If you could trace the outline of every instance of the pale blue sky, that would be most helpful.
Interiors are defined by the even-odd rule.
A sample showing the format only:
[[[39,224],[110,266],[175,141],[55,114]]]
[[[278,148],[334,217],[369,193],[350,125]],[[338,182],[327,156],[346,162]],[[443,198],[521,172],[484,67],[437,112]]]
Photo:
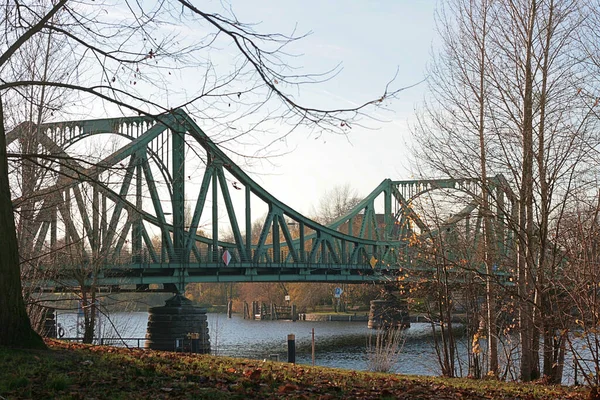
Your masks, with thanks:
[[[263,21],[256,30],[290,32],[296,24],[298,33],[313,31],[312,35],[298,43],[293,50],[303,54],[299,62],[307,71],[324,71],[342,62],[343,71],[331,81],[302,89],[300,100],[319,104],[348,106],[377,97],[398,69],[397,86],[410,86],[424,79],[435,37],[434,16],[436,0],[334,1],[233,1],[231,6],[241,21]],[[282,151],[294,149],[290,153],[272,160],[275,166],[265,162],[252,168],[249,172],[257,181],[278,198],[302,213],[308,213],[328,188],[348,182],[362,195],[366,195],[385,178],[408,179],[411,174],[410,154],[407,145],[410,141],[409,126],[414,119],[414,108],[423,98],[427,86],[423,83],[400,94],[399,99],[389,105],[390,112],[374,112],[387,123],[372,121],[368,124],[377,130],[369,130],[356,127],[345,137],[326,135],[316,139],[298,131],[281,146]]]
[[[341,63],[342,68],[338,75],[329,81],[291,91],[296,100],[309,107],[332,108],[348,108],[380,97],[386,85],[398,72],[393,88],[412,86],[424,80],[436,34],[434,27],[435,0],[327,1],[306,0],[302,1],[230,0],[232,8],[240,22],[256,23],[256,32],[291,34],[295,28],[296,34],[313,33],[309,36],[295,43],[285,50],[299,56],[292,59],[299,73],[315,73],[327,71]],[[410,179],[413,171],[409,146],[411,139],[409,127],[414,120],[414,110],[424,97],[426,86],[424,82],[399,94],[397,100],[385,103],[388,110],[370,110],[378,120],[364,121],[371,129],[355,126],[344,136],[324,133],[321,137],[301,128],[269,150],[281,156],[242,165],[250,176],[274,196],[306,216],[311,216],[321,197],[334,186],[348,184],[362,196],[367,196],[383,179]],[[181,69],[173,68],[169,74],[161,76],[158,84],[138,82],[136,90],[169,107],[177,106],[197,93],[205,71],[189,67]],[[229,43],[218,43],[209,53],[200,55],[224,70],[231,68],[236,52]],[[202,26],[167,25],[166,29],[175,33],[184,43],[191,44],[207,32]],[[256,134],[237,143],[227,143],[241,154],[251,154],[255,149],[247,143],[268,143],[274,138]],[[197,170],[191,168],[186,172],[195,178],[187,184],[186,196],[193,206],[203,173],[200,162]],[[109,105],[105,108],[92,106],[84,118],[120,115],[116,106]],[[221,0],[201,2],[204,10],[223,12]],[[209,136],[219,139],[223,133],[211,127],[209,118],[200,124]],[[266,204],[252,203],[252,218],[260,218],[267,210]],[[243,206],[243,192],[233,190],[234,202]],[[111,10],[116,16],[127,15],[127,10]],[[118,76],[126,82],[136,77]],[[290,126],[281,126],[282,135]],[[138,52],[139,43],[131,43]],[[148,69],[141,65],[142,73]]]

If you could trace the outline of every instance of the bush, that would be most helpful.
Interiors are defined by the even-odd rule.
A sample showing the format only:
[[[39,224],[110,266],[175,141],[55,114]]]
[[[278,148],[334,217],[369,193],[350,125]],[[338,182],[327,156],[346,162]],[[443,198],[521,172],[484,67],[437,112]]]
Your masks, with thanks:
[[[380,328],[377,329],[374,339],[372,333],[368,338],[366,351],[367,359],[367,370],[374,372],[393,372],[397,363],[405,341],[405,336],[402,329],[398,328]]]

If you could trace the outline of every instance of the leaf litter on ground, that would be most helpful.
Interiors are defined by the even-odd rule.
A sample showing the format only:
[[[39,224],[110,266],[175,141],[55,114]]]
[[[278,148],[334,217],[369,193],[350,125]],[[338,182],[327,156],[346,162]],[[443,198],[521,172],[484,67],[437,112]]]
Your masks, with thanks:
[[[0,396],[9,399],[49,398],[68,399],[192,399],[196,398],[233,399],[270,399],[285,398],[308,399],[447,399],[451,400],[494,399],[569,399],[576,400],[589,398],[589,390],[585,388],[509,383],[491,380],[451,379],[362,372],[275,362],[239,359],[219,356],[187,354],[80,344],[48,340],[49,351],[40,351],[0,348]]]

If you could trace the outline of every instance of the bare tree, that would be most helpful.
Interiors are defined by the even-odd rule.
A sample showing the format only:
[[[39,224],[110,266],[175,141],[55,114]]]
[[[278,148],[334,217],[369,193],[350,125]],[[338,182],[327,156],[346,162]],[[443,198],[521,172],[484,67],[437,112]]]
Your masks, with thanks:
[[[335,186],[326,192],[320,199],[315,215],[315,220],[325,225],[330,223],[342,216],[351,210],[362,200],[358,195],[355,189],[354,190],[348,182],[347,184]]]
[[[251,24],[242,23],[228,10],[229,15],[205,12],[184,0],[145,5],[124,2],[110,8],[119,8],[118,17],[106,11],[108,6],[102,2],[74,3],[61,0],[50,4],[7,3],[0,9],[0,19],[4,32],[0,62],[0,101],[5,102],[9,93],[30,88],[61,88],[76,107],[87,104],[151,116],[170,111],[176,107],[185,107],[219,132],[232,132],[231,125],[236,125],[235,134],[221,139],[232,140],[250,131],[256,132],[274,121],[288,123],[289,129],[276,137],[291,133],[299,126],[345,133],[349,124],[364,116],[366,108],[380,105],[384,99],[394,97],[398,90],[386,88],[382,94],[351,108],[319,109],[301,104],[290,95],[292,89],[305,82],[317,82],[334,77],[336,70],[323,74],[296,74],[288,62],[294,59],[285,52],[286,45],[298,40],[303,36],[258,33]],[[0,286],[0,345],[28,345],[42,342],[34,336],[24,312],[19,275],[19,259],[10,196],[5,134],[14,118],[7,118],[3,111],[0,115],[0,165],[0,188],[4,197],[0,203],[2,226],[1,240],[6,250],[0,257],[0,272],[3,277]],[[16,55],[34,37],[53,36],[78,59],[78,82],[74,83],[63,78],[15,77],[7,73],[21,62]],[[178,72],[186,68],[193,68],[205,74],[197,89],[175,95],[169,89]],[[206,55],[222,45],[230,47],[236,54],[232,67],[221,68]],[[200,28],[204,35],[191,41],[177,37],[177,29],[182,26]],[[168,98],[170,93],[177,101],[169,104],[153,99]]]
[[[565,315],[560,320],[565,331],[573,331],[573,334],[556,336],[553,340],[561,339],[560,352],[564,355],[567,346],[573,355],[574,367],[581,372],[581,379],[593,387],[598,387],[600,383],[600,376],[598,366],[600,366],[600,333],[597,328],[599,321],[600,298],[598,288],[600,284],[599,254],[598,250],[600,234],[600,196],[590,193],[580,197],[578,204],[562,219],[563,233],[560,238],[560,245],[565,251],[565,257],[568,261],[569,267],[562,281],[554,289],[562,293],[562,301],[553,304],[553,313]]]
[[[487,344],[488,372],[494,375],[498,375],[498,364],[495,290],[493,279],[493,265],[497,263],[493,251],[490,202],[490,190],[488,186],[488,142],[490,124],[485,117],[490,106],[489,61],[489,36],[494,24],[493,1],[482,0],[477,2],[457,0],[446,2],[438,14],[438,30],[443,41],[443,49],[432,66],[430,85],[433,96],[433,104],[427,104],[426,119],[418,130],[421,145],[427,152],[427,159],[434,168],[452,177],[480,177],[479,209],[483,217],[483,230],[484,244],[480,260],[485,267]],[[446,146],[440,146],[440,141],[446,142]],[[431,123],[432,129],[426,126]]]
[[[45,86],[32,86],[7,92],[5,98],[5,115],[8,119],[7,125],[12,126],[21,125],[20,135],[17,141],[9,145],[10,152],[23,154],[23,158],[11,163],[12,171],[10,175],[13,198],[22,197],[24,201],[16,213],[17,229],[22,277],[30,283],[23,293],[29,316],[36,331],[41,332],[44,326],[45,309],[39,305],[42,303],[41,294],[30,290],[37,285],[31,283],[42,278],[38,264],[40,259],[39,254],[35,254],[34,246],[36,231],[35,219],[43,214],[48,214],[46,210],[37,210],[32,194],[41,187],[53,175],[47,159],[35,156],[43,151],[38,139],[40,124],[49,120],[55,113],[59,114],[67,102],[64,89]],[[18,62],[12,62],[8,65],[7,76],[14,80],[27,80],[47,82],[58,79],[73,83],[76,76],[77,65],[51,32],[46,35],[38,35],[31,38],[13,55]],[[33,123],[21,124],[25,120]]]
[[[579,3],[571,1],[510,0],[505,2],[471,1],[448,1],[440,24],[444,47],[433,66],[430,83],[432,95],[428,100],[416,131],[424,157],[432,170],[449,176],[478,178],[482,189],[479,201],[486,245],[480,261],[486,268],[484,276],[487,288],[489,372],[498,373],[493,340],[497,331],[494,325],[494,293],[511,289],[494,283],[492,267],[506,268],[517,277],[517,291],[511,294],[516,297],[519,319],[521,380],[531,380],[540,376],[539,339],[544,336],[544,375],[553,382],[559,382],[558,369],[561,342],[552,340],[558,333],[556,322],[544,315],[551,315],[552,282],[560,278],[560,256],[555,239],[560,236],[559,221],[574,192],[591,165],[585,148],[596,143],[589,105],[578,89],[588,78],[580,66],[578,40],[585,17]],[[492,213],[491,200],[502,205],[489,181],[490,176],[500,173],[505,175],[515,195]],[[500,225],[508,229],[514,240],[506,245],[516,245],[516,258],[502,258],[494,252],[494,242],[502,241]],[[514,204],[518,207],[515,213],[510,210]]]

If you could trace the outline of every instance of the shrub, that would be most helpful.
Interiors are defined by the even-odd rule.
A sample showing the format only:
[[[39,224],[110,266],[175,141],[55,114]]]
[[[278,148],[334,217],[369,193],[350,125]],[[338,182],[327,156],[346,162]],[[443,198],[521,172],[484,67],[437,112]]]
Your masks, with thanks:
[[[366,352],[367,360],[367,370],[374,372],[393,372],[397,363],[405,341],[405,336],[402,329],[398,328],[384,328],[380,327],[376,331],[375,335],[371,334],[368,339]]]

